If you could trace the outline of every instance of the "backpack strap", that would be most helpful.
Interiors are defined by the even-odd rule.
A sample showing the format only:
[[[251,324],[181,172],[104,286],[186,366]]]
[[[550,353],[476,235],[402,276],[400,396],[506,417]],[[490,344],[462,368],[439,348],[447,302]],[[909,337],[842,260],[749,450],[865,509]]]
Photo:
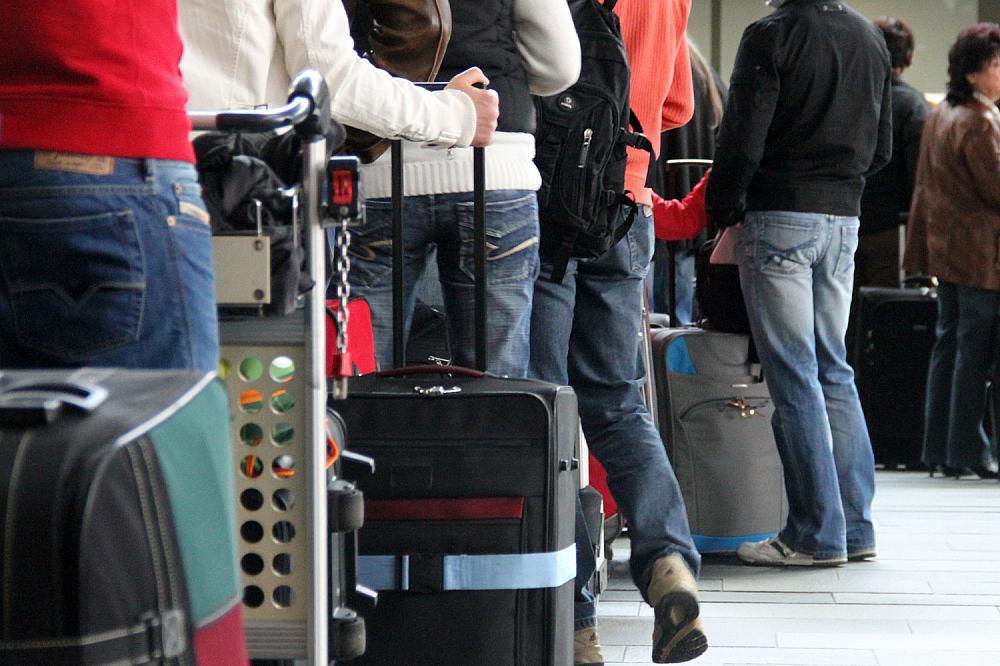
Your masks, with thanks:
[[[645,135],[640,121],[631,108],[629,111],[629,125],[632,129],[626,130],[625,139],[626,145],[645,151],[649,153],[649,163],[647,169],[647,175],[645,183],[645,187],[652,187],[655,182],[655,164],[656,156],[651,140]]]
[[[611,247],[614,247],[628,232],[633,225],[638,213],[638,205],[629,197],[622,195],[620,198],[620,204],[629,206],[629,212],[624,222],[616,228],[612,240]]]
[[[558,248],[551,259],[552,266],[549,281],[557,284],[561,284],[565,276],[570,258],[573,256],[573,250],[578,234],[574,234],[563,236]]]
[[[632,109],[629,109],[629,126],[632,130],[627,132],[626,141],[630,146],[644,150],[651,154],[655,153],[652,143],[645,134],[642,125]]]

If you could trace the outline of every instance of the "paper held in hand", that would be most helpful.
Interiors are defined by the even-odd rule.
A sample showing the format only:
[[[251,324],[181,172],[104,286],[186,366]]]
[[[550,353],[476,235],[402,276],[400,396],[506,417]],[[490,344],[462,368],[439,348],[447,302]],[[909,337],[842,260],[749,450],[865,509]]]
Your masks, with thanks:
[[[715,240],[715,245],[709,260],[709,264],[736,264],[736,239],[739,226],[730,226],[720,231]]]

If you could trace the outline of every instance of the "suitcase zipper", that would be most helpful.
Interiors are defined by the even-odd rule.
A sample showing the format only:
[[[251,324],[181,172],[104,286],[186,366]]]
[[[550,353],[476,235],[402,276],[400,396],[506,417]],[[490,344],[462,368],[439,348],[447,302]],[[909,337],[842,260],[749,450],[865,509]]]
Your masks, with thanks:
[[[126,448],[137,489],[148,541],[158,599],[156,612],[162,619],[168,614],[176,614],[179,610],[173,607],[180,599],[177,575],[170,563],[163,545],[168,537],[163,531],[163,526],[158,518],[156,506],[169,506],[169,501],[163,494],[157,483],[156,467],[148,458],[153,454],[141,445],[137,449],[131,446]],[[162,634],[159,646],[149,645],[150,650],[161,649],[163,654],[149,654],[154,658],[161,660],[174,657],[181,666],[189,663],[185,651],[183,610],[180,621],[161,625]],[[153,497],[149,497],[145,483],[148,479]]]

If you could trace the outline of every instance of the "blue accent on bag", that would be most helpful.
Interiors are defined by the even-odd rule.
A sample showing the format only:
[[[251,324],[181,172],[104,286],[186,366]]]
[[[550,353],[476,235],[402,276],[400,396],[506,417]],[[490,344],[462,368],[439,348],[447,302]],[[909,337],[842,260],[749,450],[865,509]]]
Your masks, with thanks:
[[[692,375],[696,375],[697,372],[694,366],[684,337],[680,337],[670,343],[667,352],[667,367],[668,371],[675,374]]]
[[[739,536],[717,537],[697,535],[691,535],[697,550],[701,553],[714,553],[735,552],[742,543],[760,541],[777,535],[777,533],[767,533],[763,534]]]
[[[476,590],[533,589],[558,587],[576,577],[576,547],[574,543],[560,551],[522,554],[473,555],[445,555],[441,557],[441,591]],[[359,556],[359,581],[370,588],[380,591],[406,591],[411,589],[411,555]]]

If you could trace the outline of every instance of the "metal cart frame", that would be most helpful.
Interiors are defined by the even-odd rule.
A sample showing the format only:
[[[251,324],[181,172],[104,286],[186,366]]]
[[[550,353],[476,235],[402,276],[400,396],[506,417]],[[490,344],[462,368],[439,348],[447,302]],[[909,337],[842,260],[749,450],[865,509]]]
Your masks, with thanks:
[[[326,165],[326,134],[330,127],[329,90],[319,73],[306,70],[292,81],[287,104],[275,109],[188,113],[194,129],[261,132],[290,126],[302,139],[303,158],[299,208],[307,255],[307,269],[315,285],[305,297],[305,307],[286,317],[220,317],[221,368],[233,405],[234,462],[237,470],[237,509],[241,563],[244,579],[244,616],[249,652],[254,659],[289,659],[324,665],[330,662],[329,624],[331,618],[328,557],[326,409],[327,399],[324,288],[326,284],[326,239],[320,210]],[[244,261],[225,260],[226,271],[217,273],[216,279],[230,287],[242,280],[269,280],[268,254],[259,243]],[[243,290],[250,294],[245,304],[259,303],[266,295],[254,289]],[[235,269],[242,261],[251,269],[249,274]]]

